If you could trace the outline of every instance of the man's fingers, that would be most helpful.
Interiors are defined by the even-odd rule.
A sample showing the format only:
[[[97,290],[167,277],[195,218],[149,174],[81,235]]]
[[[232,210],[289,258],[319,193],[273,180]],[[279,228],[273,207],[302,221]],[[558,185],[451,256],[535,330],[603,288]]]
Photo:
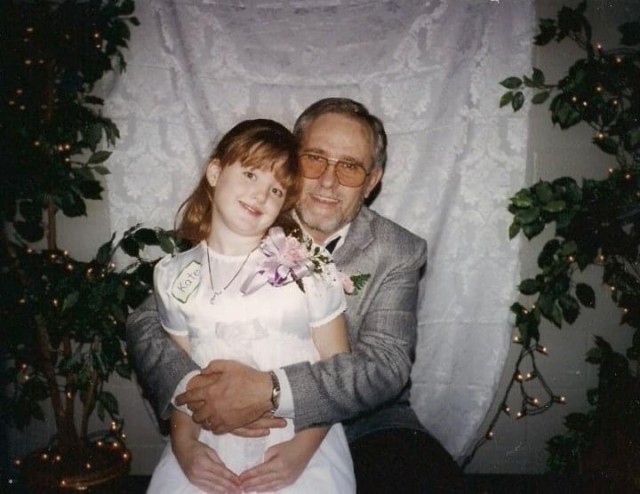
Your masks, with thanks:
[[[244,427],[240,427],[235,429],[230,433],[238,437],[251,438],[267,437],[270,433],[270,430],[267,428],[255,428],[248,426]]]
[[[273,417],[269,412],[268,416],[266,415],[247,425],[245,427],[249,428],[262,429],[282,428],[286,427],[287,423],[285,419],[277,417]]]
[[[201,371],[203,374],[220,373],[224,372],[231,368],[235,366],[236,362],[229,360],[225,360],[221,359],[219,360],[213,360]]]
[[[188,403],[197,402],[204,402],[206,399],[205,390],[207,389],[204,387],[197,387],[186,391],[176,396],[175,400],[177,405],[180,406],[184,405]]]

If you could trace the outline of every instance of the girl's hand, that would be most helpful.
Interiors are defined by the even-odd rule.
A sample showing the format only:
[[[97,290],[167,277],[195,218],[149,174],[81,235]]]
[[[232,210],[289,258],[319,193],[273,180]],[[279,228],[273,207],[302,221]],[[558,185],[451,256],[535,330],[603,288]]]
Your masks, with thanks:
[[[208,493],[240,493],[240,479],[226,467],[214,450],[196,439],[190,439],[173,443],[172,447],[179,464],[189,481],[196,486]]]
[[[265,462],[240,474],[241,485],[243,490],[261,492],[278,490],[294,483],[299,477],[315,452],[315,448],[311,448],[294,438],[292,440],[277,444],[271,447],[265,452]]]

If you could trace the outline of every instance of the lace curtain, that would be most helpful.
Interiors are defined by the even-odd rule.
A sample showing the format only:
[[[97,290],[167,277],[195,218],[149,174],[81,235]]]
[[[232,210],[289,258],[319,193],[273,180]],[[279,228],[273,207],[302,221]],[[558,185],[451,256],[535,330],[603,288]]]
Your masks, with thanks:
[[[412,403],[423,423],[456,458],[467,452],[494,396],[507,351],[510,334],[509,303],[513,300],[518,270],[517,243],[508,241],[507,199],[525,183],[527,115],[499,109],[500,80],[509,75],[529,72],[534,12],[532,0],[396,0],[291,0],[237,1],[137,0],[137,15],[142,24],[133,30],[127,72],[110,82],[106,111],[123,134],[110,161],[112,171],[107,184],[111,229],[121,232],[135,223],[172,228],[175,211],[199,178],[207,155],[218,137],[243,118],[270,117],[291,127],[297,115],[314,100],[329,96],[345,96],[361,101],[384,121],[389,137],[389,160],[381,192],[371,207],[428,240],[430,250],[428,271],[422,285],[417,355],[414,367]]]

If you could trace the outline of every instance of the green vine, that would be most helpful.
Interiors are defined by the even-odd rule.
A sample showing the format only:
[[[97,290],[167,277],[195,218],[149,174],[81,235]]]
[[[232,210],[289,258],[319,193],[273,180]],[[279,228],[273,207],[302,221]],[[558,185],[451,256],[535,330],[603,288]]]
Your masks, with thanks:
[[[569,177],[543,181],[519,191],[510,199],[509,211],[513,216],[508,237],[513,238],[521,233],[528,239],[535,238],[550,227],[554,229],[551,239],[544,244],[537,257],[538,272],[520,283],[518,289],[523,298],[511,306],[518,335],[513,340],[522,346],[518,365],[527,357],[534,371],[525,378],[516,366],[512,383],[519,382],[523,404],[516,417],[540,413],[556,403],[565,403],[544,382],[534,355],[540,351],[540,324],[544,318],[557,327],[575,322],[584,308],[595,308],[596,293],[589,284],[577,281],[576,275],[592,265],[601,268],[603,282],[608,285],[613,300],[622,311],[621,323],[635,329],[631,345],[625,356],[616,353],[604,339],[596,336],[596,346],[588,352],[587,361],[599,365],[599,386],[587,393],[591,410],[584,414],[569,414],[565,421],[568,432],[549,441],[549,468],[566,472],[587,471],[599,476],[607,466],[595,460],[605,438],[611,435],[630,434],[626,444],[626,461],[640,468],[640,457],[635,456],[640,440],[640,386],[637,362],[640,352],[640,153],[640,83],[640,20],[620,25],[620,47],[607,50],[592,40],[592,28],[585,15],[587,5],[584,1],[574,9],[562,7],[556,19],[541,19],[535,45],[544,46],[552,42],[572,41],[585,52],[556,83],[548,83],[543,71],[536,67],[529,76],[505,78],[500,84],[508,90],[500,99],[500,107],[510,105],[515,112],[522,108],[528,96],[533,104],[549,104],[552,122],[564,130],[583,122],[594,129],[593,144],[618,163],[604,179],[577,181]],[[465,462],[469,463],[480,446],[493,437],[493,428],[503,412],[512,389],[510,384],[485,436],[480,439]],[[546,400],[535,401],[522,383],[530,379],[539,379],[547,396]],[[632,481],[630,471],[615,477],[626,486]]]

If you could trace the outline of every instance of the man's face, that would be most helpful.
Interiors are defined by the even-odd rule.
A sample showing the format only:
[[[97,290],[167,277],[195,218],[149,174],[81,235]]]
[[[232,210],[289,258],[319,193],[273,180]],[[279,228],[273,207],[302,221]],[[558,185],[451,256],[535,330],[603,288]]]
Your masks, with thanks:
[[[382,177],[382,170],[378,168],[372,171],[373,151],[373,136],[371,130],[363,124],[344,115],[329,112],[319,117],[311,123],[302,139],[300,153],[312,153],[332,159],[337,159],[359,163],[370,173],[360,187],[347,187],[340,184],[336,176],[334,166],[328,166],[320,177],[313,179],[303,178],[301,195],[296,207],[298,215],[304,227],[318,243],[323,243],[328,237],[353,220],[359,211],[365,199],[375,187]]]

